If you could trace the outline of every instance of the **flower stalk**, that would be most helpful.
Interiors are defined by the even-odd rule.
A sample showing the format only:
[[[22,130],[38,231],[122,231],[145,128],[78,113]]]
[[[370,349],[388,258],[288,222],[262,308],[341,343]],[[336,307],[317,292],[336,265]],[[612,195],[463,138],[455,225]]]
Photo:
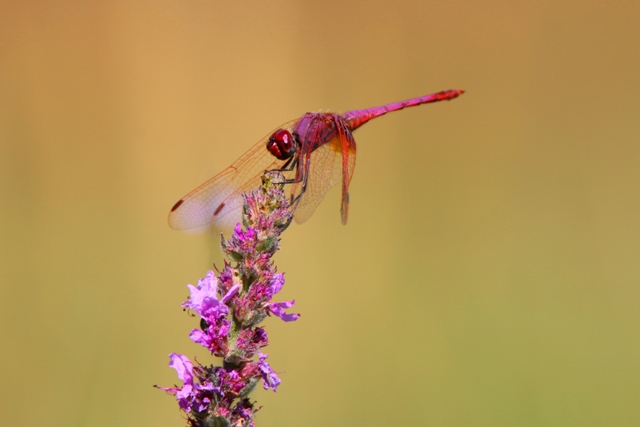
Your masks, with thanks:
[[[200,327],[192,330],[189,336],[194,342],[203,346],[214,356],[222,358],[222,366],[194,364],[186,355],[171,353],[169,366],[175,369],[183,385],[165,388],[157,387],[175,396],[181,409],[185,412],[188,424],[193,427],[254,427],[254,416],[258,409],[247,396],[262,379],[264,389],[276,390],[282,381],[266,360],[268,356],[260,351],[268,345],[268,334],[260,324],[267,316],[274,315],[287,322],[298,320],[300,315],[286,312],[296,301],[273,302],[272,299],[284,286],[284,275],[277,272],[271,258],[279,248],[280,236],[290,223],[292,217],[282,175],[276,172],[265,172],[261,187],[243,195],[242,223],[238,223],[229,239],[222,238],[221,246],[226,258],[223,269],[216,274],[210,270],[197,286],[189,285],[190,295],[182,307],[200,316]]]

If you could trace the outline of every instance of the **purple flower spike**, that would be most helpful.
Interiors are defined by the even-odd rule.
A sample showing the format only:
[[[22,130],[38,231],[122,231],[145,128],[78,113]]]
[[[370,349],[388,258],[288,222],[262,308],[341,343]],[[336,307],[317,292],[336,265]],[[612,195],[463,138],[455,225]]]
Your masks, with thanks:
[[[259,368],[262,373],[262,377],[264,382],[264,389],[266,390],[270,388],[275,392],[281,381],[277,375],[272,369],[270,365],[265,361],[267,359],[268,355],[258,352],[259,358]]]
[[[209,320],[213,320],[225,317],[228,313],[228,307],[221,302],[217,298],[218,289],[217,280],[213,272],[209,271],[205,278],[199,280],[198,286],[188,285],[190,292],[190,298],[181,305],[185,308],[189,308],[193,310],[203,318]]]
[[[213,385],[205,382],[204,384],[194,383],[194,369],[192,363],[186,356],[175,353],[171,353],[169,366],[175,369],[179,378],[184,383],[182,387],[178,387],[166,388],[158,387],[170,394],[175,395],[179,405],[182,410],[189,412],[196,408],[197,412],[208,406],[210,402],[208,395]]]
[[[225,304],[229,302],[239,291],[240,290],[240,286],[241,285],[237,284],[233,286],[232,286],[230,290],[225,294],[221,301],[221,302]]]
[[[274,295],[280,292],[284,285],[284,274],[274,274],[271,281],[270,285],[271,291],[271,295]]]
[[[193,384],[193,365],[190,360],[185,356],[180,354],[174,353],[169,354],[170,360],[169,366],[177,371],[178,377],[186,384]]]
[[[295,303],[295,299],[291,301],[275,302],[270,304],[270,311],[275,315],[284,321],[289,322],[297,320],[301,316],[298,314],[289,314],[285,312],[285,309],[293,307]]]
[[[254,427],[254,416],[258,409],[247,396],[261,379],[265,388],[275,391],[282,381],[266,361],[268,356],[259,350],[269,345],[267,332],[259,325],[270,313],[287,322],[297,320],[299,315],[285,312],[293,306],[295,301],[273,302],[272,297],[281,291],[284,285],[284,274],[276,272],[271,258],[279,248],[280,235],[290,223],[289,199],[284,192],[282,175],[266,171],[261,188],[244,195],[243,224],[238,223],[229,239],[222,242],[222,249],[228,258],[218,276],[211,270],[199,281],[197,286],[189,285],[190,297],[181,305],[200,317],[200,327],[191,331],[190,338],[210,351],[212,355],[223,358],[222,366],[194,364],[185,356],[172,352],[170,365],[183,383],[182,387],[159,388],[175,396],[181,409],[187,414],[188,424],[192,427],[219,426],[240,427]]]

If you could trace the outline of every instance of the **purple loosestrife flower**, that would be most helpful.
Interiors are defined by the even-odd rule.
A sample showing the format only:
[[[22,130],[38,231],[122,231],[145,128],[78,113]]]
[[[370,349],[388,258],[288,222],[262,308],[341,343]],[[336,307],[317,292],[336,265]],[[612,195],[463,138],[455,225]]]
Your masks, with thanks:
[[[276,271],[271,258],[279,248],[280,235],[291,222],[288,199],[283,191],[283,176],[274,172],[266,172],[260,188],[243,195],[244,201],[242,224],[237,224],[231,237],[222,241],[222,249],[227,257],[223,270],[216,276],[212,270],[194,286],[189,284],[190,296],[181,306],[200,316],[200,328],[191,330],[190,338],[210,351],[212,355],[222,358],[222,366],[204,366],[190,361],[186,356],[174,353],[170,354],[170,367],[175,369],[183,385],[166,388],[157,387],[175,396],[181,409],[185,411],[189,425],[195,427],[253,427],[257,409],[248,397],[259,381],[263,381],[264,388],[275,391],[282,381],[266,361],[267,355],[259,351],[268,345],[267,332],[257,324],[272,314],[287,322],[297,320],[300,315],[285,312],[294,305],[294,301],[274,302],[271,300],[284,286],[284,275]]]

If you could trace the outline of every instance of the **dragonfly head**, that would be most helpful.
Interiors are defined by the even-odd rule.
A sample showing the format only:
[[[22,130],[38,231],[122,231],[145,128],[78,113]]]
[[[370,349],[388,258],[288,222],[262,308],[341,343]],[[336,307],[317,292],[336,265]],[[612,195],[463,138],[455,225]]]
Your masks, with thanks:
[[[282,129],[277,129],[271,136],[267,142],[266,149],[274,156],[280,160],[285,160],[292,157],[296,150],[296,144],[292,135],[289,131]]]

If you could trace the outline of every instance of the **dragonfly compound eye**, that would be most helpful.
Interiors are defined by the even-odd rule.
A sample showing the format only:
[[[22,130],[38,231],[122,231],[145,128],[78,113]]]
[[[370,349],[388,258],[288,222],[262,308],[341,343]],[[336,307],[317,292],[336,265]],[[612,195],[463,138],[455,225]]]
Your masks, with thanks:
[[[285,160],[291,157],[295,151],[295,145],[294,140],[290,132],[286,130],[280,129],[272,134],[267,143],[267,149],[272,155],[281,160]]]

